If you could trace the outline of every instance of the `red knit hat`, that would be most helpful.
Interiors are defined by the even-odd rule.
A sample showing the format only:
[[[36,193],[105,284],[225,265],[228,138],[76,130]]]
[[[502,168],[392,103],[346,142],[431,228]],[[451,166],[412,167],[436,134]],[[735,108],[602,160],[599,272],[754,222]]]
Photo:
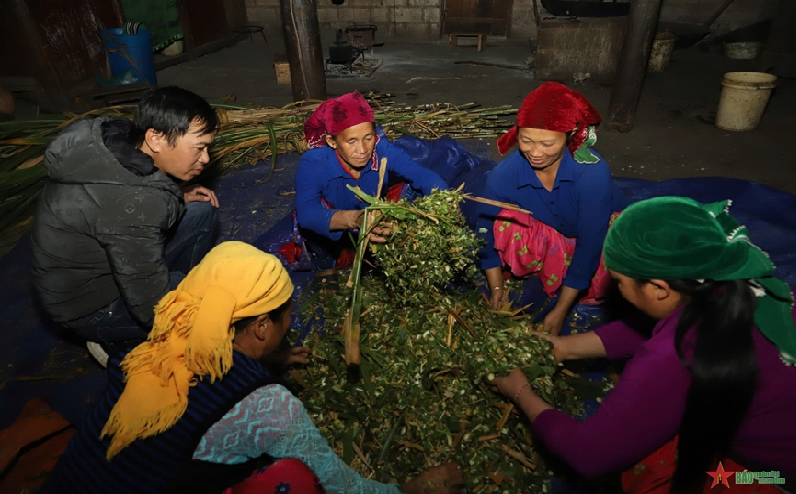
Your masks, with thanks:
[[[589,136],[589,127],[598,125],[601,121],[601,116],[582,94],[556,82],[545,82],[529,94],[524,100],[517,116],[517,125],[498,139],[497,144],[500,153],[504,154],[518,142],[518,128],[536,128],[565,133],[575,131],[568,146],[573,155]]]
[[[326,145],[326,135],[336,135],[353,126],[366,122],[375,122],[373,110],[364,98],[359,92],[352,92],[336,98],[329,99],[323,102],[304,123],[304,130],[309,149],[312,149]]]

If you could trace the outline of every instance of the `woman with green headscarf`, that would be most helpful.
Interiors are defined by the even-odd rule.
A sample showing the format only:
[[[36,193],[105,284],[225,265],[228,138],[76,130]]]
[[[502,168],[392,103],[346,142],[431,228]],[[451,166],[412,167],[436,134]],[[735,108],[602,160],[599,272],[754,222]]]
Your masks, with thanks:
[[[624,298],[654,321],[648,324],[626,321],[611,322],[592,332],[562,337],[550,336],[558,360],[604,357],[612,359],[630,358],[618,383],[591,418],[581,422],[556,410],[534,394],[521,369],[493,381],[494,388],[511,399],[532,420],[534,430],[553,452],[586,476],[625,470],[622,479],[624,490],[631,493],[706,492],[719,483],[733,486],[733,492],[778,492],[773,487],[754,480],[752,485],[735,485],[735,471],[772,471],[780,481],[796,482],[796,340],[792,292],[785,283],[773,277],[774,267],[766,254],[749,241],[748,231],[727,213],[729,201],[704,205],[686,198],[664,197],[639,202],[626,209],[608,232],[603,249],[605,264]]]

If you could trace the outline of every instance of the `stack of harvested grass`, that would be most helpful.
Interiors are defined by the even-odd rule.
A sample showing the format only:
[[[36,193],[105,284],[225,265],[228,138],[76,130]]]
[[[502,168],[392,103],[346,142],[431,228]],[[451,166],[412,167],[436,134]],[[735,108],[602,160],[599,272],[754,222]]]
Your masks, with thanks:
[[[43,120],[0,122],[0,256],[13,246],[32,217],[38,195],[46,181],[46,173],[41,164],[46,145],[70,123],[81,118],[101,115],[119,118],[130,118],[134,108],[130,106],[116,106],[92,111],[82,115],[49,116]],[[309,101],[291,104],[279,109],[271,108],[251,109],[226,105],[215,105],[222,124],[211,152],[211,166],[207,168],[206,174],[219,174],[231,168],[253,164],[260,160],[269,160],[273,174],[278,153],[303,152],[307,149],[303,133],[303,122],[321,101]],[[438,103],[413,107],[396,106],[388,95],[372,93],[366,95],[374,109],[377,120],[391,139],[406,134],[428,139],[447,135],[457,139],[478,138],[495,138],[513,124],[499,117],[517,113],[508,106],[480,109],[474,104],[459,106]]]
[[[303,132],[303,122],[316,109],[320,101],[294,103],[280,109],[244,109],[231,107],[217,108],[223,125],[213,148],[213,163],[217,163],[220,170],[273,158],[276,154],[293,151],[301,153],[307,150]],[[365,96],[373,108],[377,122],[381,124],[387,136],[392,140],[404,135],[410,135],[425,139],[435,139],[445,135],[458,139],[491,139],[501,135],[514,123],[500,118],[517,113],[508,105],[492,108],[480,108],[474,103],[459,106],[438,103],[407,107],[394,105],[389,95],[370,93]]]

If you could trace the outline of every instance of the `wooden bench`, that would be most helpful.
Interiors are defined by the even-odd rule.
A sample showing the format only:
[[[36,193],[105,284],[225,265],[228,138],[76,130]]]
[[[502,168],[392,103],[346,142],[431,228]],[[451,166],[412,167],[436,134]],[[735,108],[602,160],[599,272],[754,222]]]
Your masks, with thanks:
[[[487,34],[481,33],[457,33],[455,34],[449,34],[449,42],[450,50],[456,48],[458,41],[458,37],[478,37],[477,51],[481,52],[487,41]]]

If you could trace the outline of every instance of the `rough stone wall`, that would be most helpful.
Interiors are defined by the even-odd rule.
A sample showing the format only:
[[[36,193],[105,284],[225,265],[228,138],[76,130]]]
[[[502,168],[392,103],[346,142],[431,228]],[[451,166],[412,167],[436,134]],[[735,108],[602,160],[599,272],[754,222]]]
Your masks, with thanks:
[[[329,0],[318,0],[318,15],[321,28],[341,29],[354,24],[373,24],[378,26],[377,39],[381,36],[393,36],[411,39],[438,39],[440,34],[441,0],[347,0],[341,5],[335,5]],[[249,23],[265,26],[268,35],[281,36],[281,17],[279,7],[279,0],[246,0]]]
[[[512,15],[509,28],[509,38],[517,39],[520,38],[537,38],[537,29],[534,16],[532,0],[513,0],[513,6]],[[540,18],[546,15],[550,15],[542,6],[540,0],[536,0],[540,13]]]
[[[377,36],[394,36],[409,39],[439,39],[441,30],[440,21],[442,0],[345,0],[342,5],[334,5],[331,0],[317,0],[319,20],[322,29],[341,29],[353,24],[374,24],[378,26]],[[712,28],[724,32],[772,18],[778,0],[735,0],[715,22]],[[722,4],[725,0],[662,0],[660,21],[698,23],[705,22]],[[282,37],[282,32],[279,0],[246,0],[249,23],[264,26],[269,36]],[[537,37],[532,0],[514,0],[508,38],[518,39]],[[550,15],[537,0],[541,17]]]
[[[264,27],[266,32],[269,37],[282,37],[282,25],[279,0],[246,0],[246,4],[248,23],[255,25],[260,25]]]

